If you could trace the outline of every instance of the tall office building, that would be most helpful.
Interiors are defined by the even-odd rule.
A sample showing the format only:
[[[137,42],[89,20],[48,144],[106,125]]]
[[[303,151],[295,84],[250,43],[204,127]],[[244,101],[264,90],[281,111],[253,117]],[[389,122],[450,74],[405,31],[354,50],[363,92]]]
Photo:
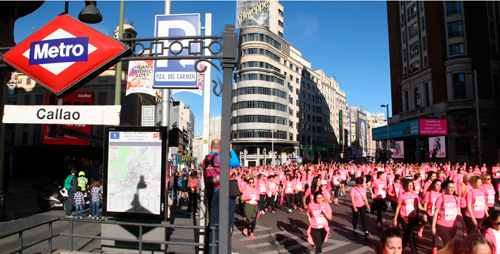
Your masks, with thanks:
[[[320,158],[324,160],[336,159],[340,158],[339,139],[344,131],[340,131],[339,111],[346,108],[345,95],[334,78],[326,76],[322,70],[313,71],[310,62],[301,56],[301,52],[284,39],[284,7],[276,1],[239,1],[237,5],[238,13],[236,21],[240,30],[240,54],[236,76],[236,82],[233,86],[233,96],[231,132],[233,147],[239,151],[243,165],[251,166],[269,164],[272,160],[271,151],[274,143],[275,160],[276,164],[289,162],[299,156],[303,156],[306,161]]]
[[[500,58],[498,52],[499,43],[498,36],[500,21],[500,2],[490,1],[442,1],[387,1],[390,54],[392,106],[393,117],[390,125],[421,118],[446,119],[447,131],[445,146],[447,150],[446,156],[438,159],[444,161],[479,162],[479,156],[471,154],[471,147],[483,148],[482,162],[492,163],[498,158],[497,151],[500,146],[500,135],[495,130],[500,124],[499,110],[500,94]],[[404,137],[408,157],[404,161],[416,161],[416,149],[418,139],[425,143],[425,150],[433,152],[428,143],[431,137],[427,135]],[[421,134],[423,125],[419,127]]]

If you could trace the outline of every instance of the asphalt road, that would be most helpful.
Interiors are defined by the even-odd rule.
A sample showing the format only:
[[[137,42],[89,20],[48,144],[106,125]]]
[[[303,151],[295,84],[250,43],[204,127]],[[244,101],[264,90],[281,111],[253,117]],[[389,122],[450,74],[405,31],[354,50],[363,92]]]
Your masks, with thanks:
[[[235,229],[232,239],[232,250],[241,254],[268,253],[314,253],[313,247],[307,242],[306,233],[308,225],[307,218],[304,211],[294,210],[289,214],[284,207],[278,207],[276,214],[267,213],[259,217],[255,231],[255,239],[242,235],[244,224],[243,218],[239,213],[235,217]],[[354,254],[373,253],[374,248],[379,242],[380,229],[376,226],[376,216],[368,213],[368,228],[372,236],[365,238],[362,230],[361,221],[358,221],[358,233],[354,233],[352,229],[352,215],[350,205],[349,191],[351,187],[346,190],[347,197],[340,197],[338,206],[332,205],[333,218],[330,222],[331,236],[323,246],[323,253],[333,253]],[[31,183],[19,183],[12,187],[13,195],[7,196],[7,210],[16,215],[16,220],[0,223],[0,232],[6,232],[53,218],[64,216],[64,210],[57,208],[42,213],[36,204],[36,193],[30,189]],[[431,253],[432,245],[430,227],[426,225],[423,238],[416,236],[418,253]],[[85,240],[75,242],[75,249],[81,251],[96,252],[100,247],[100,241]],[[76,227],[85,232],[100,235],[100,227],[86,223],[77,223]],[[17,247],[17,236],[0,242],[2,246],[13,248]],[[390,207],[384,215],[385,227],[392,224],[393,211]],[[69,242],[65,240],[59,240],[55,249],[68,249]],[[186,210],[185,205],[174,209],[173,213],[182,213]],[[42,235],[47,232],[47,228],[37,230],[33,235]],[[56,226],[57,230],[68,230],[67,225]],[[46,243],[32,249],[42,248],[46,254]],[[185,224],[177,218],[173,224]],[[459,229],[456,237],[460,238],[463,233]],[[411,253],[408,245],[404,253]],[[38,253],[38,251],[29,251],[26,253]],[[173,238],[178,237],[174,233]],[[185,239],[184,235],[179,238]],[[84,215],[88,212],[87,208]],[[437,246],[441,247],[442,243]]]

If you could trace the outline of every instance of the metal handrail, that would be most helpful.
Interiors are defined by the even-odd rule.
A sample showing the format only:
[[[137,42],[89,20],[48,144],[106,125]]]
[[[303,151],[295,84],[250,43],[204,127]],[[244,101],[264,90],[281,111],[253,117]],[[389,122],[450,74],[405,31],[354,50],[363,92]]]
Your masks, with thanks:
[[[169,241],[147,240],[142,240],[143,232],[142,227],[151,227],[172,228],[189,229],[198,230],[207,228],[204,226],[186,226],[167,224],[138,223],[134,222],[120,222],[112,220],[107,221],[101,220],[85,220],[85,221],[69,218],[57,218],[45,221],[10,232],[6,233],[0,234],[0,240],[13,235],[18,234],[18,241],[19,247],[9,252],[4,252],[9,254],[16,253],[24,253],[22,251],[48,240],[48,253],[52,253],[52,239],[59,236],[65,236],[70,238],[70,251],[73,251],[73,237],[94,239],[120,241],[135,243],[139,243],[139,253],[142,253],[142,246],[144,243],[149,244],[156,244],[177,245],[199,247],[204,246],[204,243]],[[130,239],[114,237],[107,237],[91,235],[74,234],[73,231],[75,221],[88,223],[109,224],[120,225],[135,226],[139,226],[139,234],[138,239]],[[23,240],[23,234],[24,232],[46,224],[49,224],[48,236],[29,243],[25,244]],[[62,233],[52,234],[52,224],[57,221],[65,221],[70,222],[70,233]],[[214,252],[218,244],[214,236],[212,242],[208,244]],[[214,235],[219,225],[209,227]]]

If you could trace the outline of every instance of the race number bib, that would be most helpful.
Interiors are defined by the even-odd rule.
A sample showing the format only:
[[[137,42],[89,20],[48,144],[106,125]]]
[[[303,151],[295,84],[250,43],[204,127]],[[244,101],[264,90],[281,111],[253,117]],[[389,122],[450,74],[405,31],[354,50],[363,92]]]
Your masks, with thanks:
[[[407,215],[408,215],[412,214],[415,210],[415,209],[413,204],[408,204],[406,205],[406,209]]]
[[[340,183],[336,178],[334,181],[335,186],[336,185],[340,184]]]
[[[323,224],[326,223],[326,219],[323,217],[316,217],[316,222],[318,226],[319,229],[323,228]]]
[[[456,219],[457,213],[457,208],[449,208],[445,210],[445,220],[448,221],[454,221]]]
[[[293,191],[292,187],[287,187],[285,191],[286,192],[288,193],[293,192]]]
[[[485,200],[481,199],[478,198],[475,203],[474,206],[474,210],[477,211],[483,211],[484,209],[484,201]]]
[[[265,192],[266,191],[266,187],[265,186],[261,186],[260,188],[260,192]]]
[[[490,204],[494,203],[494,195],[488,195],[487,203]]]

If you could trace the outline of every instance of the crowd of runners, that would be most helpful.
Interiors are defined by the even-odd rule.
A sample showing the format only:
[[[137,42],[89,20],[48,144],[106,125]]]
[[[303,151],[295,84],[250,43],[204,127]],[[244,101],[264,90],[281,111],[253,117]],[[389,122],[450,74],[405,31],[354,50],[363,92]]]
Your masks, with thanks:
[[[306,212],[309,223],[308,234],[308,242],[315,247],[317,253],[322,253],[321,245],[327,240],[330,233],[329,222],[332,218],[332,208],[338,208],[338,198],[349,195],[352,214],[353,231],[357,231],[358,220],[360,219],[365,236],[370,236],[367,225],[367,213],[376,214],[376,222],[380,229],[389,227],[400,228],[401,238],[401,246],[390,247],[396,252],[383,252],[385,242],[378,247],[380,253],[400,253],[398,249],[402,250],[409,244],[412,253],[417,253],[414,231],[421,238],[424,233],[424,227],[429,227],[433,246],[433,253],[438,253],[438,244],[441,240],[444,246],[439,253],[459,253],[460,243],[468,242],[455,239],[458,223],[467,237],[482,240],[491,248],[491,253],[498,251],[496,241],[500,241],[500,213],[494,209],[498,199],[500,176],[500,166],[471,166],[464,164],[438,164],[434,163],[412,164],[384,164],[323,163],[319,164],[246,167],[230,168],[230,179],[237,181],[240,193],[239,206],[247,224],[242,233],[254,238],[254,229],[259,216],[269,213],[275,213],[277,206],[290,213],[296,210]],[[393,219],[384,226],[383,215],[387,211]],[[349,192],[347,186],[350,182],[352,186]]]

